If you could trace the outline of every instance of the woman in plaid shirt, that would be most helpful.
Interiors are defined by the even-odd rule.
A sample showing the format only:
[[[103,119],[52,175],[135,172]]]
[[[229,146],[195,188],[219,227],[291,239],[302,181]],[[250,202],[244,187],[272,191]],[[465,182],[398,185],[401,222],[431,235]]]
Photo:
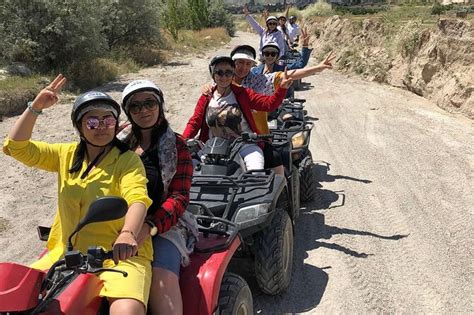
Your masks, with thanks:
[[[122,95],[122,107],[130,122],[119,134],[118,138],[128,144],[132,150],[140,156],[145,167],[148,182],[147,187],[149,196],[153,202],[148,211],[148,215],[142,230],[137,238],[140,243],[152,235],[154,253],[152,281],[149,304],[153,314],[182,314],[182,300],[179,284],[179,273],[181,265],[186,266],[189,262],[188,255],[192,252],[193,242],[189,242],[189,238],[197,240],[197,225],[194,218],[190,213],[185,211],[189,201],[189,192],[191,185],[191,177],[193,172],[191,158],[184,139],[172,131],[164,115],[164,101],[162,92],[155,84],[147,80],[135,80],[126,86]]]

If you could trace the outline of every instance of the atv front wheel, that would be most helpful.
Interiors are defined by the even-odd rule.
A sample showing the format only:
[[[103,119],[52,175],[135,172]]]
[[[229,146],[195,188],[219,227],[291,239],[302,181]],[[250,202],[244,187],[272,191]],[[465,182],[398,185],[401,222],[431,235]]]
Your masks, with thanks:
[[[298,169],[300,177],[300,200],[302,203],[314,200],[317,192],[316,187],[316,180],[313,173],[313,168],[314,166],[311,154],[308,154],[303,158],[299,164],[299,169]]]
[[[276,208],[271,224],[255,236],[255,272],[257,281],[259,286],[264,293],[271,295],[276,295],[285,291],[288,287],[290,283],[292,274],[293,254],[293,227],[292,222],[287,212],[281,208]]]
[[[218,304],[219,314],[224,315],[253,315],[253,303],[252,294],[246,281],[238,275],[227,271],[224,275],[220,290]]]

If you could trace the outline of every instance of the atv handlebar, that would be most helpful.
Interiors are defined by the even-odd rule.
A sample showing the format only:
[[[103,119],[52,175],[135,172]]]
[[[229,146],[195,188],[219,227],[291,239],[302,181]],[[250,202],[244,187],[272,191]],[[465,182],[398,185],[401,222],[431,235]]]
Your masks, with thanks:
[[[273,135],[271,134],[265,134],[247,133],[242,133],[241,137],[242,141],[249,142],[261,140],[269,140],[273,139]]]

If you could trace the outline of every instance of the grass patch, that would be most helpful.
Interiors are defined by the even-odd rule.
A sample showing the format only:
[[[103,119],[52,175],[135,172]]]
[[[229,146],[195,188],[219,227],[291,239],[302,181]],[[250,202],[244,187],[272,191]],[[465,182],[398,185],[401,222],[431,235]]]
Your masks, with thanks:
[[[72,65],[67,74],[66,74],[74,84],[82,90],[91,89],[99,86],[116,79],[119,75],[136,71],[140,68],[138,66],[132,59],[120,59],[119,61],[109,58],[97,58],[87,62],[79,62]]]
[[[8,77],[0,81],[0,93],[5,93],[28,89],[32,89],[37,88],[40,81],[45,80],[45,78],[38,75],[32,75],[34,76],[26,77],[14,76]]]
[[[180,30],[177,41],[174,41],[170,35],[165,32],[164,37],[167,43],[167,50],[170,50],[171,52],[178,51],[194,52],[216,47],[221,46],[226,43],[230,42],[230,37],[224,27],[220,27],[216,28],[208,28],[197,31],[187,30]]]
[[[0,116],[9,116],[19,114],[26,108],[27,102],[33,100],[40,88],[48,79],[35,74],[34,76],[27,77],[13,76],[0,80]]]

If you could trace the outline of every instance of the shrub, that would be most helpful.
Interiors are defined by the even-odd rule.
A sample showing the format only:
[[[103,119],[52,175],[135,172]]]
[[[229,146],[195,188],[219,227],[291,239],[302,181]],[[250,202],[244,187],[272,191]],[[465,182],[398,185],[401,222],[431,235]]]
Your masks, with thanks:
[[[236,29],[232,15],[225,9],[224,4],[222,0],[213,0],[209,9],[209,27],[219,27],[221,26],[225,28],[229,36],[234,36]]]
[[[361,6],[339,6],[339,5],[334,7],[335,10],[337,14],[342,14],[363,15],[374,14],[379,12],[386,11],[390,8],[386,7],[388,6],[367,7]]]
[[[181,29],[188,29],[199,30],[205,28],[225,27],[228,33],[232,36],[235,34],[235,27],[232,16],[225,8],[222,0],[213,0],[209,1],[205,0],[187,0],[187,3],[182,0],[163,1],[161,8],[162,13],[161,15],[165,29],[168,30],[174,41],[178,41],[178,35]]]
[[[442,5],[436,1],[433,5],[431,9],[431,15],[437,15],[439,16],[444,13],[448,11],[453,9],[453,4],[446,5]]]
[[[121,72],[120,66],[115,62],[109,59],[101,58],[96,58],[89,61],[75,62],[70,68],[66,76],[69,77],[74,81],[75,85],[81,89],[90,89],[101,85],[112,80],[116,79]]]
[[[306,18],[314,17],[315,16],[330,16],[335,14],[335,11],[333,10],[331,5],[325,2],[318,2],[307,7],[303,12],[303,16]]]
[[[101,17],[102,13],[100,9],[80,0],[45,0],[25,1],[3,0],[0,9],[0,18],[3,22],[2,36],[6,41],[7,50],[1,52],[1,56],[6,62],[17,61],[26,62],[35,69],[48,72],[52,69],[66,68],[73,62],[79,60],[90,60],[107,50],[107,44],[104,36],[101,32]]]
[[[128,0],[120,0],[118,1],[112,1],[104,6],[103,22],[103,31],[106,37],[109,47],[123,46],[127,46],[139,43],[145,41],[149,44],[159,44],[161,41],[159,23],[159,7],[156,1],[150,0],[142,0],[138,1]]]

